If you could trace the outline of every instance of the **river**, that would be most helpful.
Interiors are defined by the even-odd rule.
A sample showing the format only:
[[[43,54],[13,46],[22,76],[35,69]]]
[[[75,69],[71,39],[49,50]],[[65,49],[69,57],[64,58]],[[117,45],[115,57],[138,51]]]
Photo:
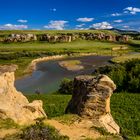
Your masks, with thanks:
[[[15,85],[17,89],[25,94],[31,94],[35,93],[35,89],[39,89],[41,93],[51,93],[57,90],[58,90],[60,84],[64,77],[65,78],[71,78],[71,79],[78,75],[89,74],[91,74],[94,70],[96,68],[107,64],[109,63],[108,61],[113,57],[107,56],[84,56],[80,57],[71,57],[65,58],[58,60],[52,60],[45,62],[41,62],[37,64],[37,69],[30,75],[17,80],[16,79]],[[85,66],[83,70],[75,71],[69,71],[64,68],[63,68],[58,64],[60,61],[64,61],[65,60],[77,60],[81,61],[81,65]]]

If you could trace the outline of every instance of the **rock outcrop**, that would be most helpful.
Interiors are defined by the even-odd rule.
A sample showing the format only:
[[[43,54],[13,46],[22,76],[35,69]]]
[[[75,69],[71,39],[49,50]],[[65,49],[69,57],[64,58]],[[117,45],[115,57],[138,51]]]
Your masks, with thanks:
[[[102,33],[89,33],[91,32],[87,33],[86,32],[84,33],[80,33],[76,32],[78,33],[64,33],[66,34],[60,33],[55,35],[51,34],[42,34],[38,35],[32,34],[12,34],[5,38],[3,41],[4,42],[10,43],[11,42],[21,42],[38,41],[46,41],[50,43],[65,42],[71,42],[78,39],[85,40],[98,40],[103,41],[120,42],[127,42],[129,38],[128,37],[127,35],[114,35]]]
[[[6,66],[0,66],[0,119],[5,119],[9,118],[15,121],[16,123],[21,124],[27,124],[32,123],[35,119],[43,117],[46,117],[46,115],[42,107],[42,101],[34,101],[31,103],[29,103],[29,102],[25,96],[23,96],[23,94],[17,91],[14,86],[15,77],[14,76],[14,72],[17,68],[18,67],[14,65],[8,66],[4,65]]]
[[[39,41],[46,41],[50,43],[63,42],[72,42],[74,39],[72,35],[62,35],[64,34],[60,35],[54,35],[44,34],[39,36]]]
[[[66,109],[66,113],[70,113],[77,114],[82,117],[91,120],[97,124],[99,125],[97,126],[103,127],[109,132],[114,134],[119,133],[120,128],[119,127],[114,121],[110,112],[110,98],[116,88],[116,87],[113,81],[108,77],[104,75],[100,75],[96,77],[92,76],[82,75],[84,76],[79,76],[74,79],[74,89],[73,93],[72,98],[69,103]]]
[[[36,41],[37,40],[37,36],[34,34],[12,34],[10,35],[4,39],[4,42],[10,43],[11,42],[23,42]]]

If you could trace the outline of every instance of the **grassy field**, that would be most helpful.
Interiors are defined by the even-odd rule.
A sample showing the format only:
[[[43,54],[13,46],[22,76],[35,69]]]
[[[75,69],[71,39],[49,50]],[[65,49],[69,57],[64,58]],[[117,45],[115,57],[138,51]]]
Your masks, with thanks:
[[[65,54],[69,52],[76,53],[95,53],[98,55],[111,55],[111,48],[120,46],[121,45],[117,43],[107,42],[91,41],[79,40],[81,41],[76,41],[69,43],[60,43],[52,44],[44,42],[37,42],[19,43],[14,43],[6,44],[0,43],[0,64],[12,64],[10,63],[16,64],[20,67],[19,68],[16,72],[16,77],[19,77],[24,75],[25,73],[24,71],[31,61],[36,58],[45,56],[50,55]],[[127,46],[129,45],[125,45],[123,46]]]
[[[36,42],[18,43],[0,43],[0,51],[3,52],[12,53],[10,52],[31,51],[41,51],[58,52],[58,53],[61,52],[71,51],[72,52],[98,52],[103,54],[109,51],[110,54],[110,50],[114,47],[117,47],[123,44],[110,42],[92,41],[82,40],[78,40],[70,43],[54,43],[40,42]],[[127,44],[125,45],[124,43],[124,46],[128,46]]]
[[[12,64],[10,63],[16,64],[20,67],[19,68],[16,72],[16,77],[18,78],[26,74],[25,71],[26,68],[33,59],[40,57],[51,55],[63,54],[74,53],[95,53],[98,55],[108,55],[119,56],[128,53],[128,52],[139,51],[139,49],[140,41],[132,41],[126,44],[112,42],[98,41],[97,41],[78,40],[70,43],[58,43],[36,42],[16,43],[4,43],[0,42],[0,65],[3,64]],[[89,33],[87,32],[94,33],[103,33],[101,32],[108,34],[116,34],[116,32],[109,31],[105,30],[88,30],[80,31],[72,30],[66,31],[68,30],[60,31],[44,31],[46,30],[40,31],[34,31],[30,30],[24,31],[20,31],[16,30],[18,31],[0,31],[0,37],[3,37],[13,33],[27,33],[42,34],[47,33],[51,34],[68,33]],[[128,47],[128,50],[125,50],[113,52],[110,50],[115,47],[119,47],[121,46]],[[118,59],[122,61],[122,58]]]
[[[52,34],[67,33],[100,33],[113,34],[117,34],[117,33],[112,31],[106,30],[62,30],[64,31],[60,30],[61,31],[55,30],[4,30],[6,31],[2,30],[0,32],[0,36],[12,34],[26,34],[30,33],[33,34]]]
[[[114,94],[113,95],[111,99],[111,108],[112,114],[116,121],[119,125],[121,128],[121,133],[124,135],[128,136],[132,136],[134,137],[139,135],[140,137],[140,120],[139,122],[140,115],[140,111],[139,113],[140,107],[140,96],[137,94],[120,93],[116,94],[118,93]],[[70,95],[47,95],[43,94],[45,95],[38,95],[40,96],[34,95],[26,95],[27,98],[31,101],[38,99],[40,99],[43,101],[44,105],[43,107],[49,118],[58,117],[60,116],[61,120],[63,118],[65,119],[65,117],[63,117],[65,109],[71,97]]]

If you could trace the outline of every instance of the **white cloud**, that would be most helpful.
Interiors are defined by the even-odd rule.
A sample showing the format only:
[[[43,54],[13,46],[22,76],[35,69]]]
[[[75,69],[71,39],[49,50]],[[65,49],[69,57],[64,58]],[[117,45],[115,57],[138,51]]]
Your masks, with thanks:
[[[84,28],[80,27],[82,28],[76,28],[76,30],[89,30],[89,28]]]
[[[53,21],[53,20],[49,22],[49,24],[44,26],[44,28],[49,29],[63,30],[67,22],[68,24],[68,21],[61,20]]]
[[[123,28],[129,28],[131,26],[125,26],[127,25],[123,26]]]
[[[77,21],[82,22],[90,22],[94,20],[94,18],[89,18],[86,17],[82,18],[78,18]]]
[[[109,29],[113,28],[110,23],[109,23],[105,21],[106,22],[96,23],[89,27],[92,27],[90,28],[101,29]]]
[[[123,20],[114,20],[115,23],[119,23],[123,22]]]
[[[4,25],[0,25],[0,30],[18,30],[27,29],[29,27],[26,25],[16,25],[10,24],[6,24]]]
[[[135,14],[139,12],[140,12],[140,8],[130,7],[128,7],[124,9],[124,13],[128,13]]]
[[[84,24],[75,25],[77,26],[75,27],[80,28],[86,25]]]
[[[16,21],[19,21],[17,22],[23,23],[27,23],[29,21],[27,20],[20,19]]]
[[[121,16],[123,14],[119,13],[114,13],[112,14],[110,15],[115,17],[116,16]]]
[[[58,10],[56,8],[51,8],[53,9],[49,9],[52,11],[55,12]]]

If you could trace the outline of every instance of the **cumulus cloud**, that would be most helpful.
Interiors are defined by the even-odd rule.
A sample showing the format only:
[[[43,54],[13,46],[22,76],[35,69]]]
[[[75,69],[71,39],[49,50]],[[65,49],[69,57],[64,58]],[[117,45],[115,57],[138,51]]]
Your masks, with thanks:
[[[68,24],[68,21],[60,20],[55,21],[51,20],[48,25],[45,25],[44,28],[49,29],[63,30],[66,24],[67,22]]]
[[[121,16],[123,14],[119,13],[114,13],[110,15],[114,17],[117,16]]]
[[[114,20],[115,23],[119,23],[123,22],[123,20]]]
[[[89,30],[89,28],[75,28],[78,30]]]
[[[29,21],[27,20],[20,19],[16,21],[22,23],[27,23]]]
[[[140,8],[130,7],[128,7],[124,9],[124,13],[128,13],[135,14],[139,12],[140,12]]]
[[[86,17],[82,18],[78,18],[77,21],[82,22],[90,22],[94,20],[94,18],[89,18]]]
[[[77,26],[75,27],[80,28],[86,25],[84,24],[75,25]]]
[[[4,25],[0,25],[0,30],[18,30],[27,29],[29,27],[26,25],[18,25],[10,24],[6,24]]]
[[[105,21],[106,22],[96,23],[89,27],[92,27],[90,28],[101,29],[110,29],[114,27],[112,26],[111,25],[111,24]]]

